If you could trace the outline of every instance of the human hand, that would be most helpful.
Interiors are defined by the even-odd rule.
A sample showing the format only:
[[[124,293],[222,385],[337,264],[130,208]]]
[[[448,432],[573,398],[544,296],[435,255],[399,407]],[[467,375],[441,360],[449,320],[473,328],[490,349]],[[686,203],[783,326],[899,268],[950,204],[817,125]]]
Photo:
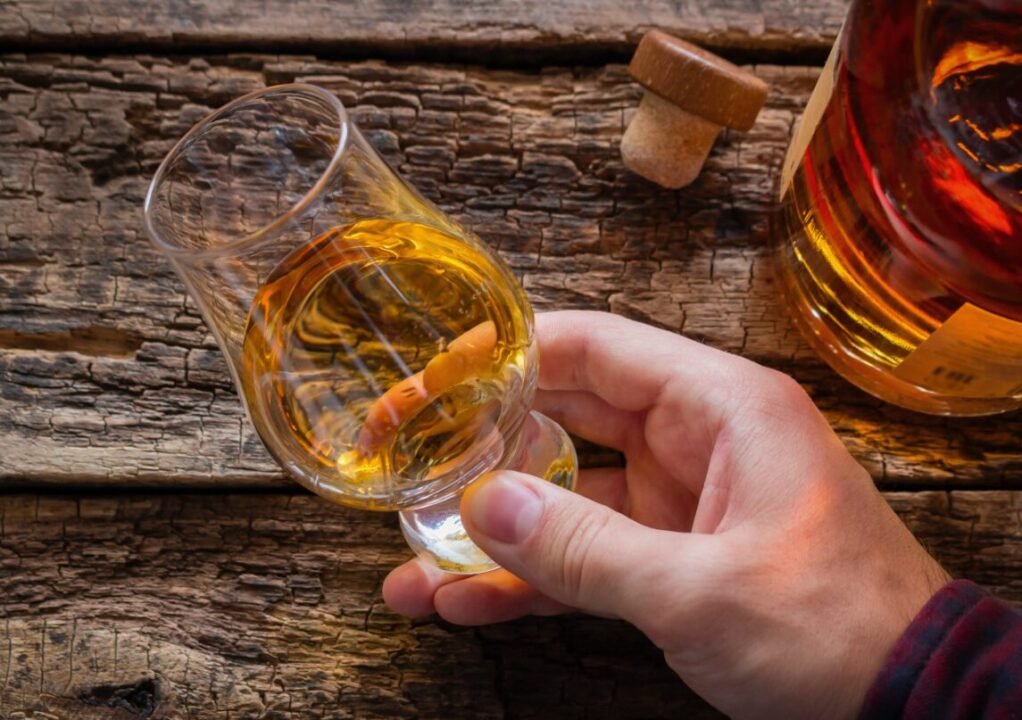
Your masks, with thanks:
[[[415,559],[392,571],[383,586],[385,601],[397,611],[414,617],[435,612],[450,622],[475,625],[575,609],[630,621],[662,649],[671,668],[710,704],[735,717],[850,717],[856,715],[890,648],[925,602],[949,578],[893,513],[861,466],[852,459],[804,391],[785,375],[670,333],[602,313],[558,312],[537,317],[541,366],[536,407],[578,436],[623,451],[627,466],[582,471],[577,495],[519,473],[497,472],[468,488],[460,508],[470,536],[505,569],[470,577],[446,575]]]

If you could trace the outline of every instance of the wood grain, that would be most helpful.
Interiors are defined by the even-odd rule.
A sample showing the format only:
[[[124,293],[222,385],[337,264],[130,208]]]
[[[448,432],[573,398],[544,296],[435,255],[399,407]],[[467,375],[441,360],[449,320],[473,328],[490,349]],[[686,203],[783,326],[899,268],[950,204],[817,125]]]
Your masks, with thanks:
[[[665,327],[791,372],[807,386],[855,455],[886,485],[1014,487],[1022,484],[1022,415],[985,420],[938,419],[901,411],[873,400],[836,377],[808,350],[788,321],[773,281],[767,238],[775,177],[793,121],[807,98],[817,70],[761,66],[755,70],[771,84],[771,98],[751,133],[723,135],[696,184],[680,192],[664,191],[628,173],[619,162],[618,141],[640,93],[619,65],[596,69],[515,72],[255,56],[102,58],[7,55],[0,62],[0,218],[0,403],[0,480],[6,483],[277,485],[286,483],[246,423],[219,352],[168,263],[151,248],[141,232],[141,202],[149,177],[173,141],[212,107],[263,83],[310,80],[334,89],[384,156],[426,194],[478,232],[510,261],[538,309],[579,308],[609,310]]]
[[[378,593],[384,572],[408,555],[391,518],[337,508],[307,495],[46,495],[0,496],[0,573],[0,717],[123,720],[131,718],[497,718],[636,718],[717,717],[666,670],[660,654],[635,631],[623,624],[584,617],[527,620],[474,630],[402,618],[387,610]],[[973,578],[1011,601],[1022,601],[1022,492],[891,493],[886,496],[908,525],[953,574]]]
[[[1019,413],[987,420],[933,419],[884,406],[836,378],[800,341],[777,298],[769,262],[768,229],[778,163],[818,71],[791,64],[821,62],[845,14],[845,0],[684,0],[487,3],[372,0],[351,4],[327,0],[134,3],[127,0],[0,0],[0,47],[34,53],[0,55],[0,490],[0,533],[0,719],[111,720],[142,718],[714,718],[719,716],[679,683],[647,640],[623,624],[582,617],[530,620],[474,630],[400,618],[383,605],[379,590],[385,571],[408,556],[393,517],[348,511],[295,490],[270,461],[245,420],[219,352],[178,280],[141,234],[140,204],[149,177],[174,140],[210,109],[255,86],[307,79],[334,89],[384,156],[434,201],[475,229],[510,261],[539,309],[571,307],[609,310],[657,324],[791,372],[807,387],[850,449],[886,488],[1022,488],[1022,418]],[[660,27],[740,61],[778,62],[753,68],[772,85],[769,103],[750,134],[724,134],[697,184],[678,193],[657,189],[624,171],[616,148],[640,94],[619,65],[649,27]],[[886,493],[913,533],[955,574],[975,580],[1011,601],[1022,602],[1022,492],[958,490]],[[243,486],[261,491],[227,496],[212,489]],[[405,64],[406,60],[457,61],[472,66]],[[178,496],[178,487],[202,485],[212,491]],[[66,486],[18,495],[17,486]],[[589,447],[589,463],[608,457]],[[115,486],[78,491],[66,485]]]
[[[137,3],[130,0],[0,0],[0,43],[24,49],[109,50],[119,47],[150,50],[183,49],[270,51],[279,50],[347,57],[456,59],[476,64],[498,62],[520,66],[552,61],[569,64],[589,61],[606,62],[612,54],[622,61],[645,31],[657,27],[733,55],[781,58],[808,54],[821,59],[832,43],[847,10],[847,0],[817,0],[811,4],[790,0],[648,0],[625,4],[602,0],[576,0],[566,3],[520,0],[511,4],[481,0],[429,2],[425,0],[365,0],[355,3],[314,0],[246,2],[242,0]]]

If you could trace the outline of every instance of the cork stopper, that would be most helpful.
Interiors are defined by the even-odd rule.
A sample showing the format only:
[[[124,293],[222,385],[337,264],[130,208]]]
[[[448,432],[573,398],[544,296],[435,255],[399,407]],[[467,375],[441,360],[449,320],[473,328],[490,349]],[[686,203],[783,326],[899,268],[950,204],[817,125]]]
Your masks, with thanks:
[[[697,177],[722,126],[744,131],[752,127],[767,95],[768,85],[754,75],[703,49],[658,30],[651,30],[642,38],[629,66],[630,75],[646,88],[647,92],[622,141],[622,154],[626,167],[666,187],[677,188],[689,184]]]
[[[722,126],[744,131],[751,129],[766,98],[768,87],[766,83],[754,75],[703,49],[658,30],[650,30],[641,40],[629,66],[629,73],[637,82],[682,109]]]

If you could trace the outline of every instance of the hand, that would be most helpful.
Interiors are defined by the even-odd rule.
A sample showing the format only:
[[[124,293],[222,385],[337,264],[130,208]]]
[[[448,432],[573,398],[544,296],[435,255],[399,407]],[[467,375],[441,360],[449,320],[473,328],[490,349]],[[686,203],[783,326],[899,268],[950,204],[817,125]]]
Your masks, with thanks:
[[[436,612],[451,623],[488,624],[528,614],[551,614],[574,609],[630,621],[662,649],[669,666],[698,693],[728,715],[742,717],[852,717],[858,712],[867,690],[898,636],[947,577],[891,511],[863,468],[852,459],[804,391],[787,376],[673,334],[606,314],[562,311],[537,318],[541,363],[537,407],[577,436],[623,451],[627,466],[583,471],[577,495],[518,473],[496,472],[466,490],[461,513],[471,537],[506,569],[468,578],[446,575],[415,559],[394,570],[383,585],[384,598],[396,611],[415,616]]]

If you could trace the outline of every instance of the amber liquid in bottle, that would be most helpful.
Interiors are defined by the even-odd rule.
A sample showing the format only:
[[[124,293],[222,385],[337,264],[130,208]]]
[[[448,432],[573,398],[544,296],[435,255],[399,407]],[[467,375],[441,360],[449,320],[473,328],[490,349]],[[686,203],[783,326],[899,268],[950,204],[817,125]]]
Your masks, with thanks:
[[[429,483],[453,464],[468,462],[521,420],[531,386],[531,317],[518,285],[471,241],[422,224],[387,220],[365,220],[320,234],[286,258],[262,284],[251,309],[243,345],[241,382],[254,423],[262,437],[273,436],[290,449],[282,464],[311,482],[342,487],[354,497],[340,500],[369,509],[392,509],[388,495],[398,487]],[[295,457],[305,467],[294,468]]]
[[[999,0],[917,2],[913,0],[855,0],[834,52],[795,134],[782,177],[782,218],[777,229],[780,276],[796,319],[811,344],[844,376],[877,396],[910,408],[938,414],[984,414],[1022,407],[1022,8]]]

